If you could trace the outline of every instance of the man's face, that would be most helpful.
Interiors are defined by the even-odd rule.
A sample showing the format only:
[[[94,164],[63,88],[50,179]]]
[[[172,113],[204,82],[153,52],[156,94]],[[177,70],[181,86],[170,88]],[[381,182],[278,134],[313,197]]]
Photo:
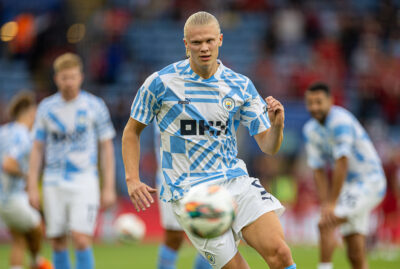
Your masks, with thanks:
[[[59,91],[65,100],[70,100],[74,98],[79,94],[80,88],[83,81],[83,75],[79,67],[72,67],[70,68],[61,70],[55,74],[55,82]]]
[[[186,36],[184,40],[185,46],[190,57],[191,63],[195,69],[206,70],[215,65],[217,60],[219,51],[219,47],[222,46],[222,41],[223,37],[220,33],[218,27],[215,23],[210,23],[210,24],[198,26],[188,26]]]
[[[323,91],[318,91],[310,92],[312,91],[307,91],[305,97],[306,107],[309,112],[313,118],[314,118],[320,122],[323,123],[326,117],[327,116],[332,105],[332,98],[329,96]]]

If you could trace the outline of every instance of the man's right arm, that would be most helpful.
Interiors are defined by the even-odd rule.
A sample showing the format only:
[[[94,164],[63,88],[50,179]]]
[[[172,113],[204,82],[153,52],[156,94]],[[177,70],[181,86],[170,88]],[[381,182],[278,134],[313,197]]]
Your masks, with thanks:
[[[316,186],[318,195],[321,205],[325,204],[327,201],[328,197],[328,185],[326,176],[325,172],[323,168],[318,168],[320,169],[314,169],[314,179]]]
[[[27,178],[27,188],[30,202],[33,207],[39,208],[40,204],[39,191],[38,187],[38,183],[44,152],[44,145],[42,142],[35,140],[33,144],[30,156],[29,163],[29,168]]]
[[[146,125],[137,121],[132,118],[130,118],[124,130],[122,138],[122,152],[123,160],[125,168],[125,175],[128,191],[129,196],[137,211],[140,211],[140,209],[144,210],[151,205],[149,204],[154,202],[152,197],[150,193],[155,193],[156,189],[150,187],[140,181],[139,172],[140,148],[140,135],[142,131],[146,126]]]

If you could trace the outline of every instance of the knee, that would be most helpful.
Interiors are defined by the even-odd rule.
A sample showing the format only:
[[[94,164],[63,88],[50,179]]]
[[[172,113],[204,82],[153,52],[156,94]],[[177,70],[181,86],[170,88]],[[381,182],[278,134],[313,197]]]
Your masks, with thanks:
[[[271,268],[283,268],[289,266],[293,264],[293,261],[290,249],[285,242],[282,242],[282,243],[274,247],[274,248],[270,255],[268,263]]]
[[[81,234],[74,234],[73,232],[72,236],[72,240],[73,238],[74,245],[77,250],[83,250],[91,246],[91,237],[87,235]]]
[[[66,249],[67,247],[67,240],[65,236],[61,236],[63,237],[58,237],[51,239],[51,242],[53,250],[57,251],[61,251]]]
[[[184,237],[184,232],[182,231],[176,231],[166,230],[165,235],[165,239],[164,241],[165,245],[172,249],[177,250],[179,249],[183,241]]]

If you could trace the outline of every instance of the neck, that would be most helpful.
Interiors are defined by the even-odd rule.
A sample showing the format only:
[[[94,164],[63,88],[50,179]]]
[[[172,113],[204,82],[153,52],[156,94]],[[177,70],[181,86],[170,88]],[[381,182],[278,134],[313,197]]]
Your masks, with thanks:
[[[15,122],[17,122],[17,123],[22,125],[29,129],[32,129],[30,128],[31,126],[29,119],[26,117],[22,116],[18,118],[18,120],[17,118]]]
[[[321,125],[325,125],[326,120],[330,112],[330,108],[331,109],[330,107],[328,111],[324,116],[324,117],[319,120],[318,120]]]
[[[77,93],[65,93],[61,92],[61,95],[64,100],[68,102],[69,101],[71,101],[77,98],[78,96],[80,91],[75,92]]]
[[[317,121],[322,125],[324,125],[326,120],[326,116],[320,120]]]
[[[191,69],[197,74],[204,79],[207,79],[211,77],[215,74],[218,69],[219,65],[220,64],[216,61],[211,65],[204,68],[200,68],[195,66],[192,61],[189,60]]]

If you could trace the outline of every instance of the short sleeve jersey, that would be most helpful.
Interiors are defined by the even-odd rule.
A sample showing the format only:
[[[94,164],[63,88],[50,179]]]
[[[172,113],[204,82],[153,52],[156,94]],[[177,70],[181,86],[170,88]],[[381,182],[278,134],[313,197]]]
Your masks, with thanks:
[[[307,160],[309,166],[314,169],[322,168],[327,164],[333,165],[336,160],[344,156],[348,158],[349,164],[346,182],[357,182],[361,184],[366,181],[379,179],[384,180],[384,175],[380,159],[368,135],[365,130],[354,116],[344,108],[336,106],[332,106],[324,125],[320,124],[317,120],[311,119],[306,123],[303,129],[306,144]]]
[[[21,171],[26,174],[28,169],[29,155],[31,150],[32,140],[28,128],[21,124],[14,122],[3,125],[0,128],[0,163],[3,163],[5,157],[10,157],[17,161],[18,164]],[[0,198],[5,199],[11,195],[19,193],[24,193],[26,184],[25,178],[13,176],[3,171],[1,164],[0,169]]]
[[[97,175],[98,143],[105,140],[112,139],[115,135],[115,131],[111,122],[109,112],[103,100],[85,91],[81,91],[76,99],[69,101],[65,101],[59,92],[45,99],[40,103],[36,117],[34,127],[34,139],[45,144],[45,164],[44,171],[45,175],[52,175],[44,179],[53,182],[43,182],[46,183],[57,184],[63,181],[77,182],[75,184],[82,184],[77,176],[83,173],[92,173]]]
[[[266,112],[266,103],[259,95],[251,81],[246,77],[231,70],[218,61],[219,66],[215,74],[207,79],[203,79],[190,68],[189,60],[185,60],[172,64],[148,77],[137,93],[131,108],[131,117],[136,120],[146,125],[156,119],[161,135],[161,143],[160,150],[163,179],[160,195],[162,200],[168,201],[179,199],[192,186],[206,182],[228,180],[249,174],[243,161],[237,158],[237,145],[236,132],[240,123],[246,127],[251,135],[255,135],[268,129],[270,125]]]

